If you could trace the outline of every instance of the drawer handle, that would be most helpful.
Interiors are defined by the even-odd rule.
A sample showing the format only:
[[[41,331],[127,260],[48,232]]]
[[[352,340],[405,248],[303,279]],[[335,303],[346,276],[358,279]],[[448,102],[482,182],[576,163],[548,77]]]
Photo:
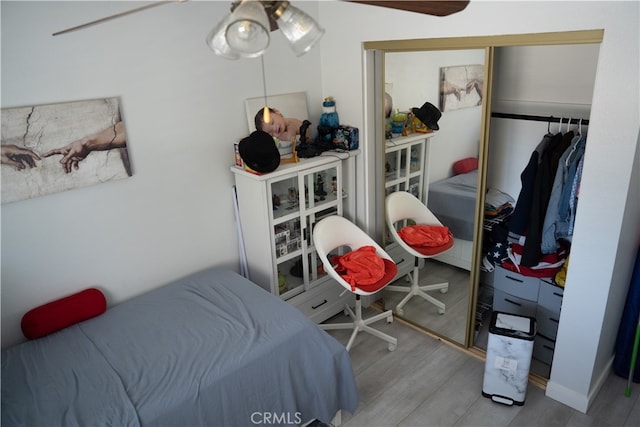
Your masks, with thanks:
[[[545,349],[553,351],[554,349],[554,348],[547,345],[543,345],[543,349],[544,347]]]
[[[504,299],[505,301],[520,307],[521,306],[523,305],[519,303],[511,300],[507,298]]]
[[[313,306],[312,305],[312,309],[316,309],[325,304],[328,302],[327,299],[324,299],[320,304]]]
[[[553,296],[554,295],[561,298],[563,297],[563,294],[555,292],[553,292]]]
[[[507,275],[506,277],[505,275],[506,278],[517,282],[522,283],[524,282],[524,280],[512,277]]]
[[[559,319],[551,318],[548,319],[551,321],[557,323],[559,323]]]

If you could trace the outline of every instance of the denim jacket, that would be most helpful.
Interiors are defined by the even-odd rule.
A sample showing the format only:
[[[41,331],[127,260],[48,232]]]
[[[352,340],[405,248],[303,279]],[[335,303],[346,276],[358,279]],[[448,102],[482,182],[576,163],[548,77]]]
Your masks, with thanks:
[[[570,240],[573,233],[573,222],[575,218],[575,209],[577,202],[577,188],[580,178],[578,166],[581,162],[585,151],[586,137],[578,134],[572,141],[559,160],[557,169],[544,221],[542,233],[541,250],[544,255],[555,252],[558,247],[558,239]]]

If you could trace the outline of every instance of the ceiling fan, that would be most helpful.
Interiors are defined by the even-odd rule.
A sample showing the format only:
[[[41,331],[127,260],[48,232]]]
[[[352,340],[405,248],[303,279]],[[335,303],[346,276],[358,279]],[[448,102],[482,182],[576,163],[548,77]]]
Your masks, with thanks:
[[[397,0],[378,1],[374,0],[343,0],[351,2],[390,8],[436,16],[447,16],[464,10],[468,4],[470,0],[437,0],[433,1]],[[183,3],[189,0],[168,0],[164,1],[158,1],[139,7],[101,18],[56,32],[51,35],[55,36],[79,30],[112,20],[159,6],[176,2]],[[275,10],[280,2],[276,1],[261,1],[267,11],[271,10]],[[272,18],[272,14],[268,13],[272,31],[278,29],[277,23]],[[240,2],[235,0],[232,4],[232,11]]]

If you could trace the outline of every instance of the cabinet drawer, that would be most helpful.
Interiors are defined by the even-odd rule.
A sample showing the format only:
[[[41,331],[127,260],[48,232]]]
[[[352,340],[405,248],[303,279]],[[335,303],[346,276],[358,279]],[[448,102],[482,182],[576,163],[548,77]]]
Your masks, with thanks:
[[[549,365],[552,363],[555,346],[555,342],[538,335],[534,340],[533,357],[538,360]]]
[[[398,269],[398,273],[395,280],[409,273],[413,270],[415,260],[413,256],[408,253],[401,247],[396,243],[391,243],[386,246],[385,250],[389,256],[393,259],[396,264]]]
[[[494,289],[493,306],[493,311],[499,311],[523,316],[532,317],[536,317],[536,303],[504,292],[498,289]]]
[[[323,283],[316,286],[310,290],[286,301],[293,305],[301,311],[308,317],[316,323],[320,323],[342,311],[346,303],[351,304],[354,298],[353,294],[333,280],[328,280]]]
[[[537,308],[536,320],[537,322],[537,329],[538,333],[548,338],[556,340],[557,333],[559,321],[559,312],[555,312],[548,309],[539,305]]]
[[[538,297],[540,280],[537,278],[524,276],[499,267],[494,270],[494,288],[514,296],[531,301],[537,301]]]
[[[558,313],[560,312],[563,297],[563,293],[564,289],[547,282],[540,280],[540,284],[538,300],[538,304],[553,312]]]

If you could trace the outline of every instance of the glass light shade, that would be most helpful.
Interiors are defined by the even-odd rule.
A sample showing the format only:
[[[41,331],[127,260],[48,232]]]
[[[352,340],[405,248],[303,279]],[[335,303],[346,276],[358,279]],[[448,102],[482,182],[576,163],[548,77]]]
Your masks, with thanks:
[[[265,51],[269,44],[270,38],[269,34],[270,30],[269,20],[263,5],[260,2],[252,0],[246,0],[241,2],[231,15],[230,21],[226,29],[225,37],[227,42],[231,49],[236,50],[241,57],[251,58],[259,56]]]
[[[277,23],[279,28],[290,43],[293,50],[296,56],[300,56],[309,51],[323,35],[325,31],[316,23],[314,19],[302,11],[288,4],[277,19]]]
[[[225,57],[225,58],[234,60],[240,58],[240,54],[228,45],[226,38],[226,30],[231,18],[230,13],[207,35],[206,41],[208,45],[217,55]]]

